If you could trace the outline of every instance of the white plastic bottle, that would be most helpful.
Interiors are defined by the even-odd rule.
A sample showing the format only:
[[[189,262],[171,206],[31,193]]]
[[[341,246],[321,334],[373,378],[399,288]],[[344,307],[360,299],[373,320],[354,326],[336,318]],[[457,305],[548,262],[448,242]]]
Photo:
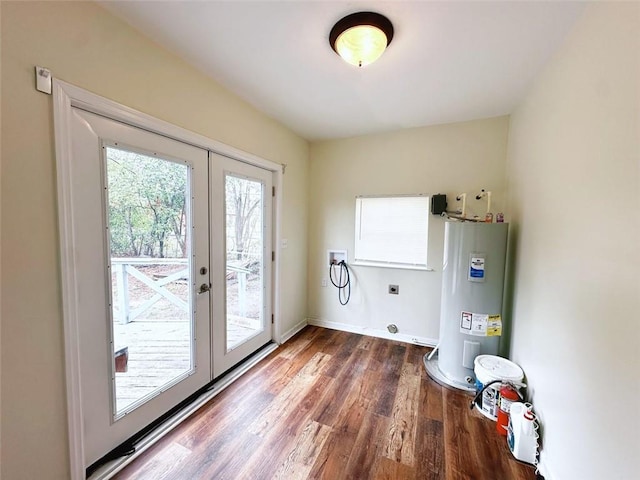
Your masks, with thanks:
[[[508,430],[507,435],[507,441],[510,449],[515,458],[526,463],[535,464],[538,444],[538,428],[535,416],[533,413],[531,405],[518,402],[514,402],[511,406]]]

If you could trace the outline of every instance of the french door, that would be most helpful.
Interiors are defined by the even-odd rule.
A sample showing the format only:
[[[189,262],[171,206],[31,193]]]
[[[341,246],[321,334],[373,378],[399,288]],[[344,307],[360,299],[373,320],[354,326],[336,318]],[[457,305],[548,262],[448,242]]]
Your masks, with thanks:
[[[87,467],[263,345],[271,341],[271,172],[74,107],[71,111],[72,149],[69,188],[72,194],[73,253],[78,303],[78,333],[84,462]]]
[[[74,247],[79,305],[79,334],[85,465],[91,464],[210,381],[210,326],[208,212],[208,152],[80,109],[72,110],[73,145]]]
[[[212,335],[213,353],[212,362],[214,377],[217,377],[272,340],[271,300],[272,256],[272,175],[270,171],[211,152],[212,246],[212,272],[217,272],[213,284],[213,326]]]

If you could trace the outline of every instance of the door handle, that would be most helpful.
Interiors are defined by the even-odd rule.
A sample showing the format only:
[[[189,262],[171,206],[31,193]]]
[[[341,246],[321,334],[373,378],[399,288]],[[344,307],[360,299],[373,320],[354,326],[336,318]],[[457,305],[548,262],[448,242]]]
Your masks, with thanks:
[[[200,287],[199,291],[196,293],[201,294],[202,294],[210,291],[211,285],[212,284],[203,283]]]

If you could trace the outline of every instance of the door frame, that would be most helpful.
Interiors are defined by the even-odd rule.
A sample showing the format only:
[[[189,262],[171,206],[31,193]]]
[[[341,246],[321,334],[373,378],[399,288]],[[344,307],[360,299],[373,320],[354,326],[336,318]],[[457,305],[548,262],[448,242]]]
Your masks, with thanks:
[[[273,224],[273,250],[280,244],[281,234],[282,190],[284,166],[187,130],[54,78],[53,83],[53,106],[57,185],[58,217],[59,230],[62,308],[64,333],[65,368],[70,469],[71,480],[85,480],[83,416],[80,389],[80,356],[79,333],[78,283],[74,248],[73,195],[71,188],[72,131],[71,126],[72,106],[142,129],[272,171],[275,189]],[[275,341],[280,343],[280,262],[277,254],[273,267],[272,307],[274,316],[273,335]]]

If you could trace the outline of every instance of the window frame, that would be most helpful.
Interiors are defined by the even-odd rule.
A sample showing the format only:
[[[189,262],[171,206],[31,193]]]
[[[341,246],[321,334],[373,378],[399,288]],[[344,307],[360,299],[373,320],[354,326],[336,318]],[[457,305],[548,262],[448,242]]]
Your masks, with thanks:
[[[354,260],[353,265],[362,266],[370,266],[388,268],[432,271],[428,264],[429,257],[428,248],[430,221],[430,194],[368,195],[356,195],[355,216],[354,249]],[[395,200],[418,199],[422,205],[413,205],[414,210],[423,207],[424,216],[415,216],[415,221],[395,222],[391,221],[392,214],[386,213],[385,219],[398,228],[406,227],[410,230],[391,232],[392,240],[396,245],[395,249],[396,255],[388,255],[385,259],[384,252],[379,250],[385,246],[367,244],[367,240],[362,238],[363,226],[362,222],[367,220],[368,216],[362,216],[363,208],[368,203],[369,208],[376,208],[374,204],[366,200],[388,199],[392,204]],[[409,252],[418,252],[412,259],[407,258],[402,261],[397,260],[397,250]],[[396,205],[386,205],[387,210],[407,208],[407,204],[401,205],[399,201]],[[419,247],[415,240],[424,233],[424,242]],[[364,230],[371,229],[375,230],[380,225],[372,225],[368,227],[364,226]]]

